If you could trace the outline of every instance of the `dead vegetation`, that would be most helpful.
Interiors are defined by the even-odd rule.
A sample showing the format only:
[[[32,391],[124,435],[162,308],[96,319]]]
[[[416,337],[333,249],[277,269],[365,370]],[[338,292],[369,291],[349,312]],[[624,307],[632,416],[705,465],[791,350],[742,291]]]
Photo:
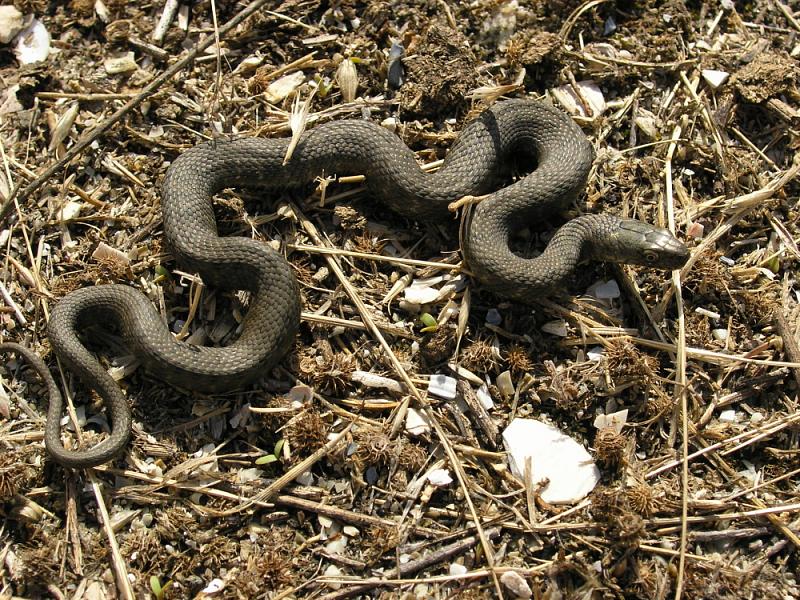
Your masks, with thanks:
[[[312,598],[376,597],[697,598],[796,598],[800,520],[797,488],[800,361],[797,340],[798,182],[800,13],[779,1],[733,2],[347,2],[216,3],[219,47],[209,0],[195,3],[157,32],[164,3],[14,1],[15,7],[39,19],[52,37],[47,61],[23,66],[9,44],[0,45],[0,248],[0,340],[24,342],[45,357],[76,408],[63,435],[89,444],[108,429],[98,405],[49,354],[45,331],[51,305],[71,289],[114,281],[146,289],[173,331],[222,344],[234,335],[248,298],[207,289],[176,268],[162,241],[158,186],[171,160],[200,141],[222,135],[290,135],[289,119],[295,97],[309,104],[308,126],[331,119],[370,118],[399,134],[433,170],[466,120],[497,96],[543,95],[572,109],[598,152],[586,195],[569,213],[607,211],[673,227],[692,249],[691,263],[673,276],[636,268],[586,267],[564,294],[523,307],[481,292],[459,268],[457,225],[407,221],[372,203],[356,179],[318,181],[318,187],[271,195],[235,190],[219,196],[216,216],[225,235],[249,235],[285,249],[303,290],[304,323],[296,351],[254,388],[209,397],[165,386],[141,370],[111,335],[99,329],[96,348],[120,377],[135,410],[134,440],[123,458],[90,473],[65,471],[48,461],[42,442],[45,401],[40,383],[13,356],[0,358],[0,505],[3,509],[1,591],[9,597]],[[547,420],[592,450],[602,483],[574,507],[547,504],[541,496],[548,482],[521,482],[510,471],[497,434],[518,416]],[[437,373],[461,379],[457,402],[426,393]],[[520,233],[520,246],[540,248],[548,233],[533,225]],[[346,101],[341,68],[356,72],[355,99]],[[595,422],[626,409],[624,424]],[[256,6],[235,28],[224,24]]]

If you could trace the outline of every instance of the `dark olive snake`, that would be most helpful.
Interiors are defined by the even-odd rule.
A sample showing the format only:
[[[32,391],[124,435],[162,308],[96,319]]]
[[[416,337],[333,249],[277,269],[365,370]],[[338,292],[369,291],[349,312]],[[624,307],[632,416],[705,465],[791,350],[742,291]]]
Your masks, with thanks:
[[[219,237],[212,207],[212,196],[224,188],[242,186],[282,188],[302,186],[322,174],[364,174],[369,195],[398,213],[418,219],[453,219],[447,205],[466,196],[484,196],[471,212],[462,234],[462,250],[468,267],[481,286],[513,299],[529,302],[566,285],[581,260],[594,259],[673,269],[683,266],[689,250],[667,230],[611,215],[587,215],[571,220],[557,231],[542,254],[534,258],[521,258],[510,249],[510,236],[515,230],[563,211],[583,191],[594,154],[585,136],[573,121],[549,105],[529,100],[510,100],[497,103],[464,128],[438,172],[422,172],[413,153],[396,135],[365,119],[325,123],[304,134],[287,164],[282,164],[290,140],[247,138],[210,141],[184,152],[168,169],[162,189],[164,235],[182,269],[199,273],[206,284],[219,288],[248,290],[252,296],[238,339],[226,347],[203,347],[176,340],[148,298],[133,288],[119,284],[83,288],[66,295],[54,308],[48,326],[48,338],[60,362],[103,398],[112,428],[109,437],[88,450],[65,450],[60,438],[61,396],[42,360],[17,344],[0,344],[0,350],[22,353],[46,381],[51,395],[44,440],[51,456],[62,465],[75,468],[96,466],[121,454],[131,434],[131,412],[123,392],[79,338],[86,324],[111,323],[148,371],[169,384],[210,393],[242,387],[264,375],[284,357],[293,342],[300,323],[300,293],[288,262],[266,244],[244,237]],[[495,191],[500,175],[506,174],[518,153],[535,157],[536,167],[529,175]]]

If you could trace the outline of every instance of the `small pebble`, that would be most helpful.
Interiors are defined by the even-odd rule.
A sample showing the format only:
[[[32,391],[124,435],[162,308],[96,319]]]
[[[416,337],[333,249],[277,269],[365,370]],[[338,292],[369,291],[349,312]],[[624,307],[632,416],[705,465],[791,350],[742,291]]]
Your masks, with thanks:
[[[332,564],[327,567],[323,573],[324,576],[334,578],[341,577],[342,573],[340,569],[335,565]],[[341,588],[341,584],[337,583],[328,583],[326,585],[332,589],[337,590]]]
[[[451,563],[449,567],[449,575],[462,575],[467,573],[467,569],[464,565],[457,563]]]
[[[520,574],[515,571],[507,571],[501,575],[500,580],[503,585],[513,594],[518,598],[530,598],[532,595],[532,590],[524,578]]]
[[[728,340],[729,334],[729,330],[724,328],[719,329],[713,329],[711,332],[713,336],[716,340],[724,342]]]
[[[309,486],[313,485],[314,479],[313,475],[310,471],[306,471],[298,476],[295,480],[299,485]]]
[[[496,308],[492,308],[487,311],[485,322],[491,325],[499,326],[502,322],[502,317],[499,312]]]
[[[620,297],[621,293],[618,283],[614,280],[611,280],[599,283],[590,287],[588,293],[598,299],[615,299]]]
[[[587,358],[592,361],[599,361],[602,357],[604,353],[604,348],[600,347],[601,346],[596,346],[587,351]]]

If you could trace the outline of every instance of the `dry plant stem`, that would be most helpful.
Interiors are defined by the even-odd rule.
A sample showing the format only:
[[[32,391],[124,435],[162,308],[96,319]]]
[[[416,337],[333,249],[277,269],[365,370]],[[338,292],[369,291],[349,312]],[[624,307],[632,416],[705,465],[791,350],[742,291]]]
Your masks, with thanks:
[[[479,536],[470,536],[443,547],[423,557],[401,565],[385,573],[387,579],[398,578],[405,578],[430,567],[447,561],[465,552],[474,546],[479,540]],[[338,600],[360,594],[385,584],[378,580],[369,582],[342,590],[336,591],[321,597],[321,600]],[[489,539],[494,539],[500,535],[500,528],[485,530],[484,535]],[[353,583],[348,580],[341,583]]]
[[[62,158],[48,167],[32,182],[20,191],[18,186],[0,208],[0,227],[4,223],[12,208],[32,194],[52,176],[68,164],[77,156],[83,152],[90,144],[101,136],[116,123],[159,89],[170,79],[188,65],[201,53],[215,43],[216,33],[205,37],[191,50],[184,57],[179,59],[160,75],[155,78],[133,98],[109,117],[100,123],[93,129],[82,137],[66,152]],[[250,4],[221,27],[218,32],[219,38],[223,37],[266,4],[268,0],[254,0]]]
[[[477,569],[463,574],[426,577],[411,579],[350,579],[321,577],[318,582],[348,585],[376,584],[374,586],[401,586],[414,585],[418,583],[433,584],[443,584],[485,578],[493,572],[488,569]],[[512,567],[495,567],[494,571],[498,573],[516,572],[524,577],[532,577],[548,571],[553,568],[556,560],[548,560],[533,567],[526,568]],[[559,561],[567,562],[579,560],[587,554],[584,550],[559,557]]]
[[[78,492],[74,474],[71,473],[66,476],[65,504],[66,516],[65,514],[66,536],[72,552],[72,560],[76,574],[83,575],[83,558],[78,517],[77,512],[77,502]]]
[[[721,365],[738,362],[775,367],[779,367],[800,368],[800,362],[795,362],[761,359],[757,359],[741,355],[732,355],[700,348],[688,347],[685,348],[686,356],[713,364]],[[654,341],[645,338],[633,337],[628,337],[629,340],[643,346],[667,352],[673,353],[677,351],[677,347],[673,344]]]
[[[494,561],[493,550],[485,537],[466,482],[466,474],[450,442],[432,410],[409,376],[374,322],[368,309],[345,275],[335,257],[327,255],[326,260],[331,270],[336,276],[361,315],[363,321],[385,352],[395,371],[400,377],[410,394],[415,398],[437,435],[455,472],[480,538],[489,568],[493,573]],[[289,204],[304,230],[318,246],[324,247],[325,243],[314,225],[303,214],[297,205]],[[498,577],[493,574],[493,580],[499,597],[504,598]]]
[[[721,454],[726,455],[739,450],[757,441],[771,436],[789,426],[800,421],[800,411],[783,418],[777,423],[765,428],[758,428],[744,432],[735,436],[708,446],[687,456],[687,460],[691,460],[709,453],[731,445],[745,438],[750,438],[744,442],[736,445],[732,448],[728,448]],[[644,478],[648,480],[663,472],[682,464],[683,459],[672,461],[647,473]]]
[[[336,326],[365,331],[368,330],[367,326],[360,322],[334,317],[319,315],[305,311],[301,312],[301,319],[305,321],[320,324]],[[407,339],[416,339],[416,336],[406,330],[383,324],[376,324],[381,330],[390,335]]]
[[[394,530],[399,525],[395,521],[346,510],[324,502],[316,502],[303,498],[286,494],[282,494],[275,497],[271,502],[263,501],[253,501],[254,505],[268,509],[273,509],[275,504],[308,511],[323,515],[344,522],[364,527],[375,526]],[[198,486],[178,479],[149,476],[136,471],[118,469],[107,467],[97,467],[98,471],[120,476],[149,483],[147,490],[151,494],[159,488],[168,486],[194,493],[198,493],[220,499],[242,502],[247,499],[233,493],[216,489],[207,485]],[[414,534],[431,539],[436,539],[442,536],[440,531],[422,527],[414,527]],[[210,511],[204,506],[201,510],[215,517],[224,515],[217,511]],[[115,491],[117,496],[124,496],[126,487]]]
[[[565,43],[570,34],[571,31],[583,13],[608,1],[609,0],[588,0],[575,9],[568,17],[565,21],[559,33],[562,43]]]
[[[432,261],[427,261],[380,255],[379,254],[350,251],[334,248],[320,247],[302,244],[286,244],[287,248],[306,252],[313,254],[326,254],[351,257],[380,262],[386,262],[397,265],[403,265],[445,270],[456,272],[461,271],[461,266]]]
[[[17,319],[22,326],[27,325],[27,321],[24,316],[19,307],[13,299],[10,293],[3,283],[4,282],[0,281],[0,293],[8,306],[12,309]]]
[[[674,270],[672,274],[672,287],[674,291],[678,316],[678,339],[676,359],[677,366],[676,381],[674,390],[677,397],[681,420],[682,444],[681,511],[681,527],[679,561],[676,583],[675,600],[681,600],[683,588],[688,531],[687,519],[688,515],[688,440],[689,433],[688,420],[686,362],[686,338],[684,310],[681,286],[681,270]],[[672,136],[673,142],[668,148],[665,166],[665,177],[668,225],[674,235],[676,229],[672,172],[672,159],[677,146],[677,141],[681,135],[682,128],[679,124],[674,130]],[[692,88],[683,75],[684,81]]]
[[[45,100],[72,99],[91,102],[110,100],[125,100],[136,96],[136,93],[78,93],[56,92],[39,92],[35,94],[37,98]]]
[[[775,4],[784,15],[791,25],[798,31],[800,31],[800,23],[795,17],[791,9],[788,5],[783,4],[780,0],[776,0]]]
[[[92,487],[101,515],[104,529],[107,536],[111,553],[113,567],[115,574],[119,591],[122,597],[128,600],[134,600],[135,596],[129,579],[125,562],[120,552],[118,544],[114,533],[111,527],[111,522],[98,480],[91,469],[86,471]]]
[[[221,515],[228,516],[240,513],[257,503],[269,501],[272,497],[289,484],[300,475],[311,468],[315,464],[324,457],[332,453],[339,445],[349,432],[355,423],[351,422],[338,434],[321,448],[305,459],[290,469],[283,475],[277,479],[263,490],[251,498],[246,500],[242,505],[230,510],[220,513]]]
[[[782,306],[779,305],[775,308],[773,316],[777,333],[782,338],[784,351],[788,358],[793,362],[800,363],[800,348],[798,345],[797,339],[784,314]],[[800,367],[796,367],[791,369],[799,390],[800,392]]]

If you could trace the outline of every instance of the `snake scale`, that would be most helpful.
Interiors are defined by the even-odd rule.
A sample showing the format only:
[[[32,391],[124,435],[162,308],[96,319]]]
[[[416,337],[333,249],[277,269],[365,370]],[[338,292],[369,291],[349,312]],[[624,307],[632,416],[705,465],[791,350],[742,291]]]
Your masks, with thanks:
[[[535,258],[521,258],[510,249],[510,235],[523,226],[563,211],[583,191],[594,154],[588,141],[574,121],[549,105],[530,100],[509,100],[497,103],[464,128],[437,173],[422,172],[412,151],[393,133],[365,119],[325,123],[304,134],[287,164],[282,164],[290,140],[249,138],[216,140],[187,150],[169,167],[162,186],[163,233],[182,269],[199,273],[206,284],[219,288],[248,290],[252,297],[237,340],[225,347],[203,347],[176,340],[148,298],[129,286],[105,285],[80,289],[65,296],[53,309],[47,332],[52,346],[62,363],[103,398],[112,428],[109,437],[88,450],[65,450],[60,438],[61,396],[43,362],[26,348],[12,344],[0,345],[0,350],[22,353],[46,381],[51,396],[44,441],[52,457],[63,466],[79,468],[102,464],[120,454],[128,442],[131,429],[131,410],[119,387],[79,338],[81,332],[89,323],[111,323],[147,369],[169,384],[210,393],[242,387],[266,373],[289,351],[300,324],[300,297],[297,283],[286,260],[267,245],[245,237],[219,237],[212,207],[213,195],[227,187],[250,186],[285,188],[307,184],[322,174],[365,174],[369,195],[399,214],[425,220],[453,218],[447,205],[466,196],[482,196],[462,230],[462,250],[467,264],[480,285],[512,299],[530,301],[567,284],[580,260],[595,259],[647,265],[665,269],[679,268],[688,258],[687,248],[666,230],[637,221],[606,215],[585,215],[568,222],[552,238],[542,254]],[[536,169],[509,185],[495,189],[518,153],[535,156]]]

